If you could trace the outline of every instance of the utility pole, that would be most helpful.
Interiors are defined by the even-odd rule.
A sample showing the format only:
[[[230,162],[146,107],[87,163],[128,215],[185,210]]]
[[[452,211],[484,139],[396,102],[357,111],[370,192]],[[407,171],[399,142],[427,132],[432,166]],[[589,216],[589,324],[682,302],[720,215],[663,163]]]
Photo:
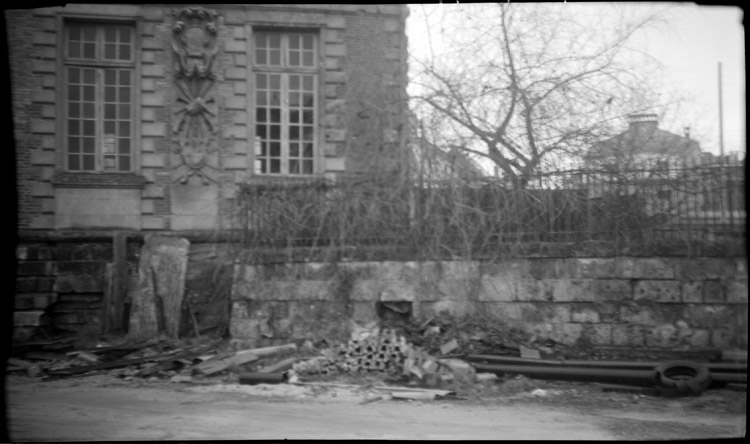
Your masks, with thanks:
[[[724,154],[723,133],[723,117],[722,94],[722,66],[720,61],[718,64],[718,96],[719,118],[719,139],[720,155],[723,159]]]

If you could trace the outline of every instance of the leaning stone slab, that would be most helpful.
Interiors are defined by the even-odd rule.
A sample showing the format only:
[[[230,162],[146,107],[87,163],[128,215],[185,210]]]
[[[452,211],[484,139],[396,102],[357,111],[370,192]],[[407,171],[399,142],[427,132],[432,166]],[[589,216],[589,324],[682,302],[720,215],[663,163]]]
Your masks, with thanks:
[[[154,235],[147,235],[141,251],[139,266],[139,291],[133,293],[129,329],[129,335],[140,340],[154,338],[163,333],[170,337],[176,338],[179,334],[181,308],[185,290],[185,277],[187,269],[188,250],[190,243],[186,239]]]

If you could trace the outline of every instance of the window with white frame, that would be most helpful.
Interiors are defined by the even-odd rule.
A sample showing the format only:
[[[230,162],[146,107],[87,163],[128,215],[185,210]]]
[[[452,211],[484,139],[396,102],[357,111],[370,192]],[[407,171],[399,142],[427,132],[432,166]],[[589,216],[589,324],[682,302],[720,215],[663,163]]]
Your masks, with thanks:
[[[135,27],[124,24],[76,22],[66,22],[65,27],[65,42],[63,58],[65,85],[64,103],[65,115],[65,170],[72,172],[131,172],[133,168],[133,106],[135,58]]]
[[[255,54],[254,61],[255,105],[255,172],[259,174],[284,175],[313,175],[317,138],[318,74],[317,51],[317,35],[311,32],[286,32],[256,31],[254,35]]]

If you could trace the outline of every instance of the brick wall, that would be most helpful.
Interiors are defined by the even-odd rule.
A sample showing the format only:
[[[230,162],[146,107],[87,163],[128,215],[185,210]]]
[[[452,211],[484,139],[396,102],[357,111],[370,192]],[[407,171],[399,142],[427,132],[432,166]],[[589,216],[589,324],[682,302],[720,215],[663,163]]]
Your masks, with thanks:
[[[231,333],[235,337],[261,343],[272,341],[261,334],[260,325],[270,325],[275,338],[344,338],[349,320],[365,322],[377,319],[376,303],[380,301],[410,301],[414,318],[424,320],[443,311],[459,316],[479,313],[495,317],[501,324],[519,328],[542,339],[549,338],[568,345],[698,350],[709,348],[747,347],[747,305],[748,275],[746,258],[675,258],[671,257],[537,258],[511,259],[494,262],[341,262],[337,266],[321,263],[293,263],[259,266],[236,266],[234,282]]]

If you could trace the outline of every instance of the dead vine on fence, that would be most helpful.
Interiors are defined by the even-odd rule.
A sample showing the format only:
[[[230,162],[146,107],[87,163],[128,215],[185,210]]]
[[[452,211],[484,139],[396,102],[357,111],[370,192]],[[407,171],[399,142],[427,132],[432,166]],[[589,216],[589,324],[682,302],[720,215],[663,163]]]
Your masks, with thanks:
[[[661,169],[652,167],[621,171],[577,170],[538,175],[525,189],[513,189],[496,178],[435,180],[431,181],[339,178],[335,183],[320,179],[272,184],[243,184],[235,202],[235,213],[240,235],[238,243],[246,248],[286,248],[309,247],[327,249],[374,251],[379,247],[399,248],[410,252],[410,257],[425,259],[449,259],[499,256],[503,246],[537,242],[583,242],[587,241],[646,242],[662,239],[704,239],[714,237],[744,238],[745,215],[744,200],[744,167],[740,165],[718,169],[711,165]]]

